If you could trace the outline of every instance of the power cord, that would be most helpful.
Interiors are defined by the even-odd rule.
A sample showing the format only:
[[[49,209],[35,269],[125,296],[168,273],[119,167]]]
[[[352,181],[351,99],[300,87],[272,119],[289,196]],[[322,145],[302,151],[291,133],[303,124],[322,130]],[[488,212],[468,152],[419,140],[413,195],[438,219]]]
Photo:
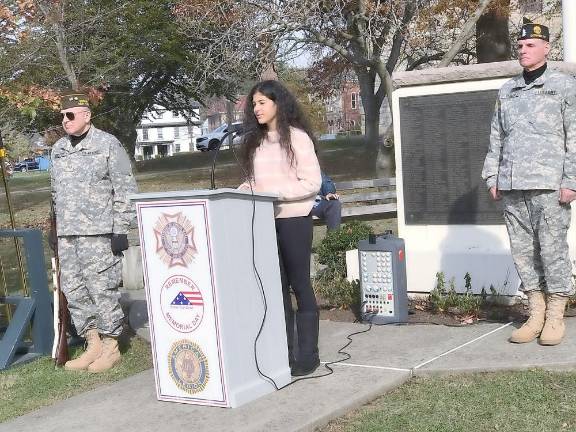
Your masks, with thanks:
[[[255,257],[255,198],[252,183],[248,181],[250,189],[252,205],[251,230],[252,265],[264,306],[264,311],[260,326],[253,345],[254,358],[257,371],[262,377],[274,386],[275,390],[283,389],[298,382],[306,380],[322,378],[333,374],[334,370],[331,366],[345,361],[350,359],[351,355],[348,352],[344,351],[353,341],[352,337],[359,334],[368,333],[374,325],[378,326],[391,325],[399,325],[399,323],[384,323],[376,324],[372,322],[373,317],[378,314],[373,313],[369,314],[369,325],[366,329],[348,334],[345,338],[349,341],[336,352],[344,357],[341,359],[325,363],[324,366],[329,372],[321,375],[306,376],[294,379],[289,383],[281,387],[279,387],[273,378],[265,374],[260,368],[257,353],[257,343],[261,335],[266,320],[268,308],[265,292],[262,280],[257,267]],[[243,172],[244,178],[248,179],[247,173],[240,161],[234,147],[232,147],[233,156]],[[368,302],[363,302],[359,309],[361,309]]]
[[[327,373],[320,375],[308,376],[299,378],[294,380],[290,383],[281,388],[284,388],[297,382],[305,380],[322,378],[333,374],[334,370],[331,366],[348,360],[353,357],[348,352],[344,351],[353,341],[352,337],[361,334],[370,332],[373,326],[398,325],[403,325],[399,323],[373,323],[371,319],[378,314],[372,313],[369,319],[368,327],[363,330],[351,333],[346,336],[348,342],[337,351],[337,354],[343,355],[344,357],[338,360],[333,361],[324,363],[324,367],[329,370]],[[368,302],[365,302],[360,306],[360,310],[366,303]],[[354,323],[358,323],[359,321],[355,319]]]
[[[251,238],[252,260],[252,265],[258,286],[262,299],[264,310],[259,329],[253,343],[253,351],[256,368],[260,376],[262,377],[274,386],[275,390],[279,390],[280,389],[274,379],[263,372],[260,367],[257,354],[257,343],[261,335],[266,320],[268,308],[266,296],[261,277],[256,264],[255,255],[255,198],[252,184],[249,180],[248,182],[250,189],[252,206],[251,227]],[[234,148],[232,146],[232,152],[238,165],[239,165],[245,178],[248,179],[248,174],[239,160]]]

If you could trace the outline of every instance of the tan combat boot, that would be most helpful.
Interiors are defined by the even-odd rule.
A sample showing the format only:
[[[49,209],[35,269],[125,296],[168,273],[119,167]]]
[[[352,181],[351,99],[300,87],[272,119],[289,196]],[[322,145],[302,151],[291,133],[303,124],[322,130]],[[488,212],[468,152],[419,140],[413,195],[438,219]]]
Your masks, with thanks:
[[[514,343],[527,343],[532,341],[538,337],[542,331],[545,319],[546,305],[544,293],[540,291],[530,291],[526,293],[528,300],[530,317],[520,328],[513,331],[509,340]]]
[[[81,356],[73,360],[66,362],[64,366],[66,370],[86,370],[90,364],[100,357],[102,353],[103,345],[97,329],[89,329],[86,333],[87,348]]]
[[[550,294],[547,298],[547,304],[545,324],[540,336],[539,343],[542,345],[557,345],[561,342],[565,332],[564,315],[565,310],[569,297],[557,294]]]
[[[89,365],[88,370],[89,372],[98,373],[103,372],[112,368],[116,364],[120,361],[121,355],[118,348],[118,344],[116,338],[108,336],[103,336],[103,348],[101,356],[99,358]]]

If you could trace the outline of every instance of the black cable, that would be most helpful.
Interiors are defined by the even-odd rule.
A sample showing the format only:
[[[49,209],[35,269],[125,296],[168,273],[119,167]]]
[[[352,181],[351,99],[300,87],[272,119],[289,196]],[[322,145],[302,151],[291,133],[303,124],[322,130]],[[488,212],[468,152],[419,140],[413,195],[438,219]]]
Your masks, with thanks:
[[[260,368],[257,355],[257,342],[261,335],[267,316],[267,302],[265,292],[261,278],[256,265],[255,254],[255,236],[254,232],[255,222],[255,200],[253,188],[246,171],[238,159],[237,154],[232,146],[232,151],[237,163],[241,167],[244,177],[248,179],[252,200],[252,213],[251,230],[252,252],[252,259],[253,269],[256,276],[257,282],[263,302],[264,308],[264,312],[258,333],[254,341],[253,349],[256,368],[259,374],[273,385],[276,390],[281,390],[297,382],[305,380],[322,378],[333,374],[334,372],[331,365],[343,362],[350,359],[351,355],[344,350],[353,342],[352,336],[369,332],[373,325],[379,326],[388,325],[397,325],[400,323],[386,323],[376,324],[372,323],[372,318],[377,314],[373,313],[367,315],[370,315],[368,328],[360,331],[354,332],[346,336],[348,342],[336,352],[344,357],[338,360],[324,363],[324,366],[329,372],[322,375],[307,376],[298,378],[283,386],[279,387],[273,378],[265,374]],[[366,303],[365,301],[360,307],[360,310]]]
[[[325,377],[333,374],[334,372],[331,366],[332,365],[348,360],[352,357],[348,352],[344,351],[353,341],[352,336],[360,334],[369,332],[373,326],[370,323],[368,328],[357,332],[352,333],[346,336],[348,342],[337,351],[337,354],[344,355],[345,357],[338,360],[333,361],[324,363],[324,367],[329,371],[327,373],[320,375],[308,376],[299,378],[294,380],[290,383],[283,387],[284,388],[297,382],[310,379],[316,379]]]
[[[252,205],[251,230],[252,264],[258,287],[259,288],[263,303],[264,311],[258,332],[254,340],[253,347],[254,357],[256,368],[260,376],[261,376],[273,385],[276,390],[280,389],[274,379],[263,372],[260,368],[257,353],[257,343],[261,335],[266,320],[268,307],[262,280],[257,268],[255,257],[255,200],[254,191],[252,187],[252,183],[249,181],[247,173],[238,158],[233,146],[232,147],[232,152],[238,164],[241,168],[244,176],[248,181],[250,189]]]
[[[346,336],[348,342],[337,351],[337,353],[346,357],[333,361],[324,363],[324,367],[330,372],[320,375],[308,376],[296,379],[282,388],[284,388],[297,382],[310,379],[316,379],[325,377],[333,374],[335,372],[331,366],[332,365],[343,362],[353,357],[347,352],[343,351],[353,342],[352,336],[356,335],[370,332],[373,326],[397,325],[401,325],[401,323],[383,323],[377,324],[372,322],[372,319],[378,314],[373,313],[367,315],[372,315],[369,319],[369,323],[367,328],[363,330],[351,333]],[[360,307],[360,310],[366,303],[365,301]],[[355,323],[359,322],[356,319]]]
[[[252,214],[251,229],[252,251],[252,258],[253,268],[262,299],[264,308],[264,312],[258,333],[254,341],[254,357],[257,370],[260,375],[271,383],[272,383],[275,389],[280,390],[274,379],[262,372],[259,366],[257,355],[257,342],[260,337],[266,320],[268,307],[265,292],[261,278],[256,265],[255,256],[255,237],[254,233],[255,223],[255,199],[252,184],[249,182],[252,199]]]

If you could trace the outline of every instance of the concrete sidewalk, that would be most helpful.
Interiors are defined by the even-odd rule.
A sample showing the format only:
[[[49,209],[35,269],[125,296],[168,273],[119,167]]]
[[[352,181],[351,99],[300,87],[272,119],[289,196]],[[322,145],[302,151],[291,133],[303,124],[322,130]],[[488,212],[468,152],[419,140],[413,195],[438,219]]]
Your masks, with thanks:
[[[576,367],[576,319],[567,318],[567,339],[557,347],[543,347],[535,343],[516,345],[507,341],[513,325],[484,323],[463,327],[451,327],[428,325],[402,325],[374,326],[369,332],[352,336],[353,342],[345,351],[351,355],[350,359],[333,366],[334,373],[327,376],[301,381],[236,409],[197,406],[157,401],[152,371],[146,371],[112,385],[79,395],[0,425],[0,432],[20,432],[77,431],[88,432],[113,431],[132,432],[193,430],[198,431],[311,431],[400,385],[414,375],[523,369],[537,367],[552,369],[572,369]],[[323,363],[343,358],[337,351],[348,342],[347,335],[366,329],[368,325],[322,321],[320,332],[320,352]],[[133,296],[130,321],[140,335],[147,337],[144,301]],[[321,366],[316,375],[325,375],[329,371]]]

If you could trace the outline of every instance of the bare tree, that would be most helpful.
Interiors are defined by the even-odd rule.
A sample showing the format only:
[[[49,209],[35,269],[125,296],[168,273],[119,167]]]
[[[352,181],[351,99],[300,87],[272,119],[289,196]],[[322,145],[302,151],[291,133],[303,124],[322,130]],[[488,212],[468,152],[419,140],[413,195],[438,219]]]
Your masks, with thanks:
[[[438,65],[440,67],[448,66],[453,59],[457,54],[465,42],[471,38],[474,33],[477,23],[492,0],[480,0],[476,9],[463,26],[462,30],[458,38],[453,42],[452,46],[444,56]]]
[[[249,65],[254,70],[261,70],[268,53],[253,54],[259,47],[258,40],[274,40],[281,56],[287,57],[304,47],[314,52],[314,56],[321,57],[334,52],[351,66],[358,80],[366,121],[366,134],[370,142],[377,142],[380,109],[386,96],[392,93],[391,73],[397,64],[409,25],[421,6],[429,2],[421,0],[406,1],[402,0],[360,0],[354,1],[332,0],[251,0],[239,2],[232,0],[210,1],[182,0],[177,8],[185,32],[193,33],[200,22],[210,21],[221,24],[222,34],[212,42],[220,54],[228,48],[228,58],[208,58],[208,63],[221,72],[236,71]]]
[[[66,38],[66,28],[64,23],[65,15],[65,2],[49,2],[37,1],[36,4],[42,15],[44,20],[51,30],[54,39],[59,61],[70,85],[75,90],[79,90],[80,86],[77,75],[72,64],[69,59],[67,54],[68,50]]]
[[[491,0],[252,0],[181,0],[176,8],[184,33],[196,35],[199,25],[208,21],[221,28],[221,32],[205,33],[220,57],[206,51],[206,73],[219,73],[229,77],[242,75],[242,69],[257,72],[263,68],[270,53],[265,50],[258,52],[260,48],[278,47],[278,56],[284,59],[304,48],[319,60],[327,58],[345,63],[348,70],[352,70],[358,82],[365,116],[366,134],[370,143],[378,142],[380,109],[386,97],[391,101],[392,87],[391,74],[401,64],[408,68],[440,61],[444,57],[444,63],[449,63],[458,55],[468,56],[468,60],[458,57],[457,62],[470,62],[474,57],[474,48],[466,44],[474,35],[475,25]],[[276,43],[259,44],[263,40]]]
[[[510,10],[510,0],[500,0],[493,2],[497,5],[491,8],[481,16],[476,25],[477,55],[478,63],[484,63],[510,60],[512,47],[508,25]]]

